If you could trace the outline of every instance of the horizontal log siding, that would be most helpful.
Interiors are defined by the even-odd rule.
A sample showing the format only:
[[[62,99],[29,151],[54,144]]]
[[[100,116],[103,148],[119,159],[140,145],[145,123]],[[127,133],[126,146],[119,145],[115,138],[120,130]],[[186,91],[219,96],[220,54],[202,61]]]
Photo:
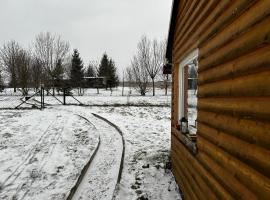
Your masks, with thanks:
[[[227,43],[226,43],[220,48],[214,50],[209,53],[208,56],[201,56],[200,59],[200,68],[199,72],[200,72],[204,70],[229,61],[253,50],[259,47],[264,45],[269,44],[270,40],[270,17],[269,17],[254,26],[246,32],[241,35],[240,35],[235,39]]]
[[[244,10],[249,8],[255,1],[253,0],[239,0],[235,1],[227,0],[219,1],[215,8],[210,12],[210,11],[203,16],[202,15],[203,21],[201,25],[200,23],[198,28],[189,36],[187,40],[186,40],[181,43],[179,41],[183,36],[178,33],[181,28],[178,23],[176,27],[173,49],[173,52],[175,60],[174,61],[178,63],[194,48],[198,47],[198,45],[203,43],[207,41],[211,37],[214,35],[227,24],[241,14]],[[181,21],[183,18],[178,17],[177,21]],[[179,11],[179,15],[181,13],[186,11]],[[196,23],[197,19],[191,23]],[[209,0],[202,0],[207,1]],[[189,0],[187,1],[193,1]],[[200,12],[203,13],[203,11]]]
[[[173,77],[172,132],[172,167],[177,181],[183,191],[185,199],[270,199],[270,43],[270,1],[258,0],[241,0],[233,1],[229,0],[217,1],[184,0],[180,2],[174,36],[173,53]],[[178,93],[179,89],[178,78],[178,65],[192,51],[199,47],[198,114],[198,134],[197,142],[198,152],[195,156],[181,141],[180,133],[174,128],[179,119],[178,112]]]
[[[235,97],[245,97],[254,96],[252,97],[261,96],[270,96],[270,87],[266,87],[266,86],[270,86],[270,71],[268,68],[268,70],[257,73],[250,74],[250,75],[232,78],[229,76],[227,80],[223,80],[210,83],[206,84],[200,85],[200,89],[198,93],[198,96],[203,98],[204,97],[228,97],[226,96]]]
[[[226,63],[219,65],[218,65],[207,70],[200,72],[199,80],[198,81],[199,85],[228,79],[228,77],[233,78],[238,77],[242,75],[246,75],[251,74],[269,69],[270,63],[270,45],[263,47],[256,50],[250,53],[246,54],[243,55]]]

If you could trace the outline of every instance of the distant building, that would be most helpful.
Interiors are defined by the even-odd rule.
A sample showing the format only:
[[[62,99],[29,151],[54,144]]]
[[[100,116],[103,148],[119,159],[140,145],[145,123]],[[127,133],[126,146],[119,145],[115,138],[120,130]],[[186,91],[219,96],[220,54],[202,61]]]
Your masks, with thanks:
[[[84,77],[84,87],[87,88],[101,88],[105,87],[106,83],[106,77]]]

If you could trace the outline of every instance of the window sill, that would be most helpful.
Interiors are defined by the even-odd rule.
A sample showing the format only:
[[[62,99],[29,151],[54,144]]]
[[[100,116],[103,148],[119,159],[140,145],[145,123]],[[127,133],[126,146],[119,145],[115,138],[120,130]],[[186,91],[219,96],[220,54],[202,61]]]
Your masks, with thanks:
[[[180,141],[191,153],[195,155],[197,154],[197,150],[196,139],[197,139],[196,135],[192,134],[186,134],[186,135],[184,134],[180,131],[174,127],[172,127],[172,132]]]

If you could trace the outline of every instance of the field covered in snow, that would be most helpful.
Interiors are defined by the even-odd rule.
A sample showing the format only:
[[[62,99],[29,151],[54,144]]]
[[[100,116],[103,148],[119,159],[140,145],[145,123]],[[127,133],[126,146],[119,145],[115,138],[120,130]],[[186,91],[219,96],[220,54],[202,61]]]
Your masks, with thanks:
[[[66,111],[58,112],[54,109],[48,109],[41,111],[37,110],[17,111],[4,110],[0,111],[0,199],[63,199],[69,192],[75,183],[83,167],[86,163],[93,152],[98,142],[98,136],[93,125],[76,115],[72,115]]]
[[[169,200],[181,199],[179,191],[169,166],[170,144],[170,102],[170,96],[163,95],[164,90],[157,90],[157,97],[152,97],[150,93],[145,97],[138,96],[134,93],[130,96],[121,96],[121,89],[111,92],[102,90],[98,96],[95,90],[88,90],[84,96],[75,97],[91,106],[62,106],[54,103],[52,98],[48,104],[52,104],[42,111],[38,110],[0,110],[0,199],[66,199],[72,188],[77,182],[82,169],[87,163],[97,147],[100,138],[100,145],[85,177],[82,181],[77,193],[72,199],[112,199],[113,193],[115,199],[120,200],[146,199]],[[91,113],[96,113],[114,123],[123,133],[125,144],[125,152],[122,175],[120,183],[114,192],[121,155],[119,135],[107,124],[94,117]]]
[[[134,89],[124,88],[122,97],[122,88],[120,87],[111,91],[110,90],[100,89],[98,94],[96,89],[84,89],[83,94],[79,94],[77,89],[72,89],[72,94],[76,99],[70,96],[66,96],[66,104],[79,104],[81,103],[86,105],[99,106],[103,105],[106,106],[129,105],[150,105],[167,106],[171,104],[170,91],[168,90],[169,94],[168,96],[164,95],[164,90],[158,88],[156,92],[158,96],[153,97],[150,90],[145,96],[140,96]],[[20,91],[18,91],[15,94],[11,88],[8,88],[4,90],[4,92],[0,93],[0,108],[14,108],[21,103],[23,99]],[[63,102],[63,94],[56,92],[54,98],[50,93],[48,96],[45,90],[45,104],[54,105],[61,105]],[[35,104],[38,108],[40,105],[40,93],[31,98],[28,103],[20,106],[22,108],[30,108]],[[31,90],[28,96],[32,96],[35,92]]]
[[[126,144],[126,153],[122,180],[120,186],[117,197],[118,200],[143,198],[165,200],[180,199],[173,175],[168,168],[170,149],[170,107],[107,107],[105,108],[93,108],[94,112],[97,112],[119,126],[124,133]]]

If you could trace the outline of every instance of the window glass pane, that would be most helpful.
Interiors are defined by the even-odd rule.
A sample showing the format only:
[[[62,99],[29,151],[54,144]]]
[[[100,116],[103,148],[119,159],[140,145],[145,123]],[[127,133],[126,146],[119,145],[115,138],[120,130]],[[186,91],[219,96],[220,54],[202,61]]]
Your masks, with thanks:
[[[197,117],[197,83],[198,75],[197,70],[198,66],[194,64],[190,64],[189,66],[188,64],[188,97],[187,101],[188,107],[188,118],[189,130],[190,134],[196,134],[197,129],[197,125],[196,121]]]

